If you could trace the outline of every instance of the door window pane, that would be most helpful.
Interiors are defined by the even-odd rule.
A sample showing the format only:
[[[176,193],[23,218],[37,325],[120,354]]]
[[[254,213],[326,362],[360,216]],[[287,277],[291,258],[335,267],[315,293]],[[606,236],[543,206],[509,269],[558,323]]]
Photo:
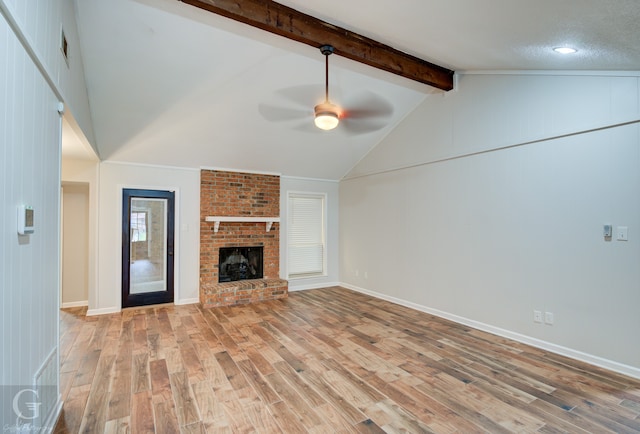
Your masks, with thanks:
[[[167,291],[166,273],[167,241],[166,233],[167,229],[167,200],[151,198],[131,198],[130,241],[130,294],[139,294],[151,292]]]

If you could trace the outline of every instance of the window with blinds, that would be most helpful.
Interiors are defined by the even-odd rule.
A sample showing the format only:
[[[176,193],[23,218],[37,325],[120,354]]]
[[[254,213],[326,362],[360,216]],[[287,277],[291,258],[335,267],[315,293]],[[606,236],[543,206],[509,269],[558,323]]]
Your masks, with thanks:
[[[304,277],[325,274],[325,195],[319,194],[311,194],[289,193],[288,200],[288,273],[289,277]]]

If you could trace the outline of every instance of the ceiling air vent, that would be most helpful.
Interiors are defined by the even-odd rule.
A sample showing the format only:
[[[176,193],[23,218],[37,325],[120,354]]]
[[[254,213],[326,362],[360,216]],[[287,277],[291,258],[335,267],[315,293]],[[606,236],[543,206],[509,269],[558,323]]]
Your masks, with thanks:
[[[67,39],[63,27],[61,30],[60,49],[67,64],[68,67],[69,65],[69,58],[68,53],[69,47]]]

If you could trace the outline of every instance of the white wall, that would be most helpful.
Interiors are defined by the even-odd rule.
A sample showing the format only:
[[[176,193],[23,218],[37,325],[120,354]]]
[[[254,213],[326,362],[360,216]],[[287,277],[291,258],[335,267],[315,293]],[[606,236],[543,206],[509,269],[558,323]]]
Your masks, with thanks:
[[[58,370],[58,326],[60,246],[59,242],[60,176],[60,152],[61,120],[57,110],[58,99],[48,84],[43,78],[3,16],[0,16],[0,130],[0,275],[0,386],[0,424],[5,430],[15,428],[16,416],[10,404],[13,398],[6,386],[13,385],[23,388],[37,388],[41,417],[35,420],[21,420],[21,424],[32,423],[43,427],[55,421],[60,408]],[[35,234],[22,236],[17,235],[17,205],[32,205],[35,213]]]
[[[89,264],[90,260],[89,239],[89,202],[89,183],[63,183],[62,200],[62,281],[61,296],[62,307],[84,306],[88,304]]]
[[[340,187],[341,280],[349,287],[366,291],[491,331],[640,377],[640,346],[638,342],[640,294],[640,120],[638,78],[608,76],[474,75],[462,77],[457,92],[429,98],[354,169]],[[605,240],[602,235],[602,225],[629,226],[629,241]],[[533,309],[554,313],[554,325],[533,323]]]
[[[339,280],[339,183],[334,181],[321,180],[281,176],[280,209],[281,220],[280,225],[280,274],[282,279],[287,279],[287,255],[288,251],[287,244],[287,233],[288,229],[287,222],[287,198],[289,192],[300,192],[325,194],[327,198],[326,246],[327,250],[327,276],[289,279],[289,290],[292,291],[304,289],[319,288],[338,284]]]
[[[199,302],[199,242],[200,184],[199,169],[189,169],[149,166],[103,162],[100,166],[100,175],[98,207],[99,211],[98,246],[98,285],[96,297],[89,300],[89,315],[120,311],[121,305],[122,189],[127,188],[134,188],[176,191],[175,228],[175,275],[174,297],[177,304]]]

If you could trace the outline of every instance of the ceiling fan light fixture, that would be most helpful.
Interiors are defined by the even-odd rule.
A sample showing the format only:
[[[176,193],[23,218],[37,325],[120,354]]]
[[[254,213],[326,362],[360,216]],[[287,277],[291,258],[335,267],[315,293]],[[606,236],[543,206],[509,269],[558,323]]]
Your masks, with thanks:
[[[317,127],[323,130],[331,130],[337,127],[339,123],[339,111],[337,106],[327,101],[326,102],[316,105],[314,109],[315,115],[314,123]]]
[[[553,48],[553,52],[554,51],[561,54],[572,54],[577,52],[578,50],[574,48],[566,46],[559,46],[561,47],[557,47]]]

